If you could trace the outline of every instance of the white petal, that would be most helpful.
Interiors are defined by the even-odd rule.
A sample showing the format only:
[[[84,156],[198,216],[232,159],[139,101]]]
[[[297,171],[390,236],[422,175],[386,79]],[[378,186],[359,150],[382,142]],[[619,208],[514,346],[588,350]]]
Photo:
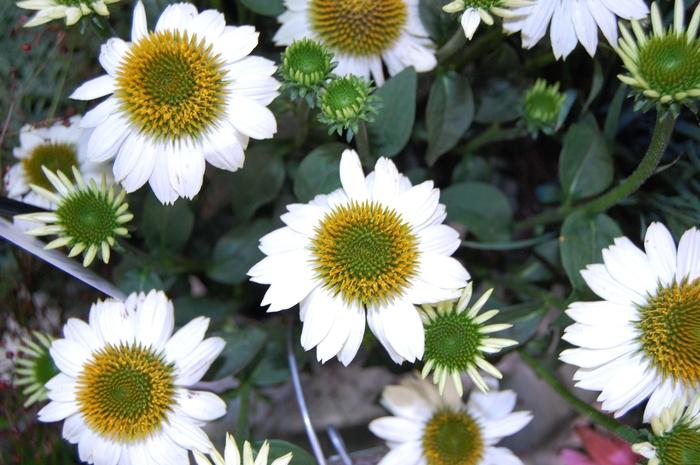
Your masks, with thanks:
[[[108,74],[113,77],[117,74],[118,68],[126,54],[128,53],[129,47],[126,42],[118,38],[109,38],[101,47],[99,58],[99,62]]]
[[[84,83],[70,95],[70,98],[78,100],[91,100],[99,98],[114,92],[115,81],[110,75],[104,75],[97,78],[95,78]]]
[[[674,280],[676,272],[676,247],[673,238],[667,228],[662,223],[654,222],[648,228],[646,233],[644,242],[645,250],[652,268],[656,273],[661,283],[666,286],[670,285]]]
[[[78,405],[74,402],[59,402],[51,401],[38,412],[38,420],[44,422],[53,422],[62,420],[77,412],[78,412]]]
[[[185,389],[180,389],[179,403],[180,407],[185,414],[197,420],[206,422],[218,419],[226,414],[226,403],[218,396],[210,392],[198,391],[193,391]]]
[[[403,418],[387,416],[376,419],[370,422],[369,427],[370,431],[377,436],[385,440],[396,442],[418,441],[422,438],[423,432],[423,423]]]
[[[191,450],[197,450],[203,453],[207,453],[212,445],[208,437],[199,427],[177,415],[171,415],[163,426],[166,433],[173,441],[174,443]]]
[[[139,0],[134,8],[131,35],[131,41],[136,42],[148,34],[147,25],[147,20],[144,6],[141,0]]]
[[[176,384],[184,386],[190,386],[200,380],[223,350],[225,346],[224,340],[218,337],[211,337],[203,341],[194,348],[194,350],[176,361],[177,368],[178,368],[175,380]]]
[[[349,199],[357,201],[362,201],[367,199],[368,195],[365,179],[358,153],[353,150],[345,150],[341,156],[340,167],[340,178],[343,188]]]
[[[700,232],[694,227],[685,232],[681,238],[678,246],[676,279],[679,283],[686,279],[691,282],[695,280],[700,274]]]
[[[358,351],[363,339],[365,330],[365,310],[360,304],[353,304],[350,309],[350,319],[349,323],[350,329],[350,334],[345,343],[338,354],[338,360],[346,366],[353,360]]]
[[[478,10],[474,8],[468,8],[463,14],[460,21],[466,37],[471,40],[479,25],[481,20],[481,18]]]
[[[182,144],[176,147],[172,147],[168,154],[168,174],[170,183],[174,190],[182,197],[190,199],[194,197],[200,191],[203,181],[203,177],[206,165],[203,154],[196,148],[189,144]]]
[[[50,350],[50,354],[53,361],[60,371],[74,378],[78,377],[81,371],[83,364],[90,358],[91,354],[81,346],[83,345],[67,339],[60,339],[53,341]]]
[[[175,333],[166,344],[165,349],[166,359],[170,362],[177,363],[177,360],[181,359],[193,351],[195,347],[201,343],[203,339],[210,322],[209,318],[200,316],[195,318],[177,331]]]
[[[267,108],[254,100],[240,95],[230,96],[230,106],[233,110],[229,112],[229,117],[234,127],[242,133],[255,139],[265,139],[272,138],[277,130],[277,124],[273,113]]]
[[[137,314],[136,340],[145,346],[149,346],[158,352],[164,348],[174,329],[174,311],[173,304],[162,291],[151,290],[147,295],[145,301],[141,304]]]

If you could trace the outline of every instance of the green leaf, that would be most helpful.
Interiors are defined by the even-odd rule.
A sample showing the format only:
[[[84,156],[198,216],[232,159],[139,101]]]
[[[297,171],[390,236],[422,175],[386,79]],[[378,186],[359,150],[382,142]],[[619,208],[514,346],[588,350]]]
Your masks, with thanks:
[[[175,317],[176,326],[183,326],[196,317],[204,315],[211,319],[212,324],[218,323],[230,314],[235,305],[232,301],[227,301],[205,297],[203,298],[198,298],[190,296],[185,296],[174,299]]]
[[[478,182],[466,182],[450,186],[442,192],[441,200],[447,207],[448,220],[462,224],[480,240],[491,242],[506,241],[510,239],[510,227],[512,219],[512,210],[506,197],[500,190],[489,184]]]
[[[182,249],[190,238],[194,224],[194,216],[187,201],[179,198],[173,205],[162,205],[153,194],[149,194],[146,198],[142,212],[140,230],[149,249],[157,249],[161,251],[178,251]]]
[[[602,262],[602,249],[611,244],[613,239],[622,235],[620,228],[612,218],[604,214],[592,216],[579,212],[568,216],[563,224],[560,235],[560,248],[562,263],[572,285],[576,289],[583,289],[587,287],[579,272],[588,265]]]
[[[627,96],[628,88],[624,83],[620,83],[607,111],[607,114],[604,125],[604,133],[607,139],[611,141],[615,139],[619,126],[622,107]]]
[[[329,193],[337,188],[341,186],[339,174],[339,168],[340,156],[347,146],[340,143],[331,143],[319,147],[310,152],[300,164],[295,174],[294,185],[294,193],[300,202],[308,202],[316,195]]]
[[[232,333],[226,333],[220,334],[226,342],[225,348],[221,355],[221,359],[224,362],[214,368],[212,377],[215,379],[227,376],[234,375],[250,364],[256,356],[264,348],[267,337],[266,331],[257,326],[250,325],[243,328],[241,328]]]
[[[304,449],[291,443],[281,440],[273,439],[268,441],[270,446],[269,456],[270,462],[292,451],[293,455],[290,465],[317,465],[316,461],[312,455]],[[263,441],[256,441],[253,445],[257,451],[262,445]]]
[[[511,121],[517,119],[522,113],[522,93],[506,80],[498,79],[493,79],[488,82],[487,88],[477,89],[476,94],[479,98],[476,114],[474,120],[479,123],[501,123]]]
[[[589,95],[582,109],[582,113],[585,113],[603,88],[604,80],[604,74],[601,66],[598,60],[594,60],[594,68]]]
[[[275,385],[284,382],[289,378],[290,374],[289,368],[287,362],[286,337],[286,327],[282,325],[270,325],[268,328],[268,336],[262,356],[258,360],[250,376],[251,383],[256,386],[261,387]]]
[[[457,28],[461,28],[457,20],[459,15],[444,12],[442,8],[447,2],[447,0],[421,0],[418,6],[420,19],[427,31],[431,39],[437,44],[443,44],[450,38]]]
[[[399,153],[409,141],[415,121],[417,77],[414,68],[410,67],[405,69],[385,82],[382,86],[375,91],[374,95],[380,99],[381,106],[373,122],[367,125],[369,133],[373,155],[391,157]]]
[[[472,90],[468,79],[453,71],[440,76],[435,80],[431,89],[426,108],[426,125],[428,133],[428,147],[426,157],[427,164],[432,165],[441,156],[453,148],[470,126],[474,117],[475,109]]]
[[[576,200],[592,196],[602,192],[612,183],[614,170],[612,157],[604,137],[599,130],[592,117],[571,126],[565,135],[559,162],[559,176],[565,199],[569,201]]]
[[[277,155],[269,145],[258,146],[247,150],[244,168],[230,175],[233,188],[232,206],[237,219],[244,220],[251,218],[258,208],[274,200],[282,187],[285,176],[284,164],[281,156]]]
[[[285,8],[283,0],[240,0],[243,4],[252,11],[259,14],[267,16],[278,16],[284,12]]]
[[[220,238],[215,246],[212,258],[213,263],[207,271],[207,276],[217,282],[225,284],[238,284],[247,280],[247,271],[256,263],[264,257],[258,248],[259,239],[274,228],[270,219],[260,219],[250,224],[246,223],[235,227],[229,232]]]
[[[174,282],[174,279],[170,279],[165,282],[161,278],[155,271],[142,269],[127,270],[124,274],[118,275],[116,280],[116,284],[124,293],[129,294],[135,292],[148,292],[153,289],[155,289],[167,291]]]

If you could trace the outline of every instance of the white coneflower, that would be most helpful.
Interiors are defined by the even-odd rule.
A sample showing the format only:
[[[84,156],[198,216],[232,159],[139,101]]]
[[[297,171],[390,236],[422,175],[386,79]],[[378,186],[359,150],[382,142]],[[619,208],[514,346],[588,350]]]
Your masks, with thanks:
[[[565,329],[564,339],[577,347],[563,351],[560,356],[563,361],[581,367],[574,375],[578,388],[602,391],[598,398],[604,410],[613,411],[618,417],[648,398],[644,416],[646,423],[682,398],[691,398],[700,392],[700,278],[700,232],[694,227],[683,234],[677,250],[670,232],[660,223],[652,223],[648,228],[644,242],[645,253],[625,237],[616,238],[613,245],[602,251],[604,264],[589,265],[581,274],[591,290],[604,300],[593,302],[573,302],[565,312],[576,322]]]
[[[126,192],[121,190],[116,194],[113,186],[107,186],[104,178],[99,186],[92,179],[88,184],[83,180],[78,170],[73,166],[74,182],[70,180],[60,171],[53,173],[46,168],[42,168],[46,176],[54,188],[55,193],[36,185],[31,185],[34,191],[56,205],[56,211],[16,215],[15,218],[25,221],[44,223],[43,226],[28,230],[27,234],[38,236],[54,235],[58,237],[47,244],[46,249],[70,247],[69,258],[84,253],[83,266],[89,266],[98,254],[106,264],[109,260],[111,247],[115,245],[116,238],[129,235],[125,226],[133,217],[125,200]]]
[[[525,411],[513,412],[516,402],[516,394],[512,391],[472,392],[466,406],[450,385],[441,397],[434,385],[414,377],[405,377],[400,385],[388,386],[384,389],[381,401],[384,407],[394,415],[373,420],[368,427],[374,434],[387,441],[390,451],[377,465],[522,465],[522,461],[507,448],[495,446],[500,440],[521,430],[531,421],[532,415]]]
[[[109,176],[108,181],[111,180],[109,166],[103,163],[92,163],[87,160],[87,141],[90,134],[80,127],[82,117],[74,116],[66,120],[59,121],[47,127],[26,125],[21,128],[19,134],[20,146],[13,148],[13,155],[19,161],[8,170],[4,177],[5,187],[8,197],[33,205],[48,209],[56,208],[48,199],[31,190],[31,183],[53,192],[54,188],[45,175],[42,166],[52,171],[71,172],[73,166],[77,167],[83,178],[87,180],[94,179],[98,182],[104,174]]]
[[[676,0],[674,11],[674,25],[664,29],[660,12],[656,2],[652,3],[651,15],[652,35],[647,35],[638,21],[632,21],[632,35],[625,26],[621,25],[622,36],[616,49],[622,60],[629,74],[618,77],[639,92],[648,100],[664,104],[675,103],[681,104],[700,98],[700,40],[697,35],[700,22],[700,5],[696,8],[687,29],[684,24],[685,6],[683,0]]]
[[[209,453],[211,461],[202,453],[195,451],[194,453],[195,459],[198,465],[212,465],[212,460],[214,465],[268,465],[268,458],[270,449],[269,442],[265,441],[262,445],[256,456],[254,456],[250,441],[244,441],[242,457],[234,438],[231,434],[227,434],[224,453],[223,457],[217,450],[212,449]],[[275,459],[270,465],[288,465],[292,458],[292,453],[290,452],[282,456]]]
[[[424,349],[424,331],[419,312],[414,305],[458,298],[470,275],[459,262],[450,256],[461,245],[457,231],[442,223],[446,216],[444,205],[439,203],[439,192],[430,180],[414,187],[406,176],[402,175],[391,160],[382,157],[377,161],[374,172],[365,177],[357,152],[346,150],[340,160],[340,177],[343,187],[327,195],[318,195],[309,204],[292,204],[280,219],[287,225],[263,237],[259,247],[267,256],[248,272],[252,281],[270,286],[262,302],[271,312],[283,310],[300,303],[300,316],[304,324],[300,342],[307,351],[317,346],[317,358],[324,362],[337,355],[342,363],[347,364],[353,359],[363,338],[366,318],[371,330],[397,363],[421,359]]]
[[[678,401],[663,411],[659,416],[652,418],[651,423],[654,436],[650,441],[632,445],[633,450],[648,459],[648,465],[695,465],[700,463],[700,397],[696,397],[687,408],[684,408],[686,401]]]
[[[458,13],[463,12],[461,16],[460,22],[466,37],[471,40],[479,25],[482,21],[486,24],[490,26],[494,24],[493,14],[504,18],[515,16],[511,8],[521,7],[530,5],[533,2],[529,0],[455,0],[442,7],[444,11],[450,13]]]
[[[598,43],[598,27],[611,45],[617,44],[618,35],[617,26],[617,17],[625,19],[641,19],[648,15],[649,9],[644,0],[538,0],[531,5],[513,9],[514,16],[505,20],[504,27],[509,32],[521,32],[523,48],[531,48],[543,38],[549,26],[552,50],[556,58],[566,58],[580,42],[591,56],[595,55]]]
[[[78,444],[79,460],[96,465],[126,464],[131,465],[189,465],[188,451],[210,452],[212,444],[201,426],[226,414],[226,405],[219,397],[209,392],[195,391],[187,388],[199,381],[224,348],[224,341],[220,338],[203,338],[209,324],[209,318],[197,317],[174,334],[174,307],[163,292],[152,291],[147,294],[131,294],[125,302],[113,300],[97,301],[90,310],[89,323],[71,317],[64,327],[64,338],[53,341],[50,351],[51,357],[61,372],[47,383],[50,403],[39,411],[39,420],[45,422],[64,421],[63,437],[71,443]]]
[[[53,337],[47,334],[35,330],[31,335],[23,337],[16,354],[13,384],[22,387],[22,393],[26,398],[23,406],[27,407],[37,402],[48,399],[48,391],[44,385],[59,372],[52,361],[49,352]]]
[[[22,0],[17,2],[17,6],[21,8],[38,11],[30,20],[25,23],[24,27],[31,27],[43,24],[55,19],[65,18],[66,25],[70,26],[75,24],[84,16],[94,13],[103,16],[108,16],[109,12],[107,5],[118,2],[120,0]]]
[[[194,5],[187,3],[170,4],[160,16],[154,31],[148,31],[143,3],[136,3],[130,43],[114,37],[101,46],[100,61],[107,74],[85,83],[72,94],[73,99],[91,100],[110,95],[107,99],[85,115],[82,126],[94,128],[88,147],[88,157],[94,161],[104,161],[116,157],[113,168],[115,178],[130,193],[148,182],[161,203],[172,203],[179,197],[192,198],[201,190],[206,162],[224,170],[235,171],[244,165],[244,151],[250,138],[259,139],[271,138],[276,131],[275,117],[267,107],[278,94],[279,82],[272,77],[277,68],[271,60],[249,55],[258,43],[258,34],[252,26],[226,26],[224,15],[214,10],[198,11]]]
[[[434,371],[433,381],[439,386],[439,392],[443,392],[448,378],[452,379],[458,393],[461,397],[463,390],[460,373],[467,373],[479,389],[487,392],[488,386],[478,370],[479,368],[496,378],[502,378],[501,372],[485,359],[486,354],[498,353],[504,348],[518,344],[514,340],[490,337],[490,334],[510,328],[512,324],[484,324],[498,314],[498,309],[479,313],[492,293],[492,289],[486,292],[469,308],[469,302],[472,295],[472,282],[466,286],[459,300],[444,301],[434,305],[422,305],[422,315],[425,327],[425,347],[424,358],[425,363],[422,373],[424,378],[432,371]]]
[[[335,72],[341,75],[354,74],[367,79],[372,78],[380,86],[384,81],[383,63],[391,75],[395,75],[405,68],[412,66],[419,72],[429,71],[436,67],[435,48],[419,17],[418,0],[285,0],[286,12],[278,17],[281,25],[274,37],[275,44],[286,46],[298,39],[308,37],[321,41],[330,49],[338,63]]]

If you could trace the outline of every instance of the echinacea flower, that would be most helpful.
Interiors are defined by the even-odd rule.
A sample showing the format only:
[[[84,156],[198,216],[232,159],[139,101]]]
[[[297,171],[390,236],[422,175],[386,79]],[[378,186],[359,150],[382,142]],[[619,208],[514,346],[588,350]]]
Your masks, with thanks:
[[[268,459],[270,448],[269,441],[264,441],[255,457],[253,453],[252,447],[249,441],[244,441],[242,457],[234,438],[231,434],[227,434],[224,453],[223,457],[216,449],[212,449],[209,453],[211,461],[201,452],[195,451],[194,455],[197,465],[215,465],[268,465]],[[292,458],[292,453],[290,452],[282,456],[274,459],[270,465],[288,465]]]
[[[311,107],[316,106],[315,95],[320,89],[331,77],[336,64],[333,60],[333,56],[322,43],[309,39],[301,39],[293,42],[287,47],[282,55],[282,62],[280,69],[283,80],[283,88],[290,90],[292,98],[305,98]]]
[[[493,14],[504,18],[515,16],[511,8],[526,6],[532,3],[530,0],[454,0],[442,7],[444,11],[450,13],[462,13],[460,19],[461,26],[467,38],[471,40],[479,25],[482,21],[486,24],[490,26],[494,24]]]
[[[49,335],[35,330],[32,336],[28,335],[23,338],[17,350],[15,361],[15,365],[13,385],[22,387],[22,393],[26,398],[23,406],[27,407],[39,401],[45,401],[48,397],[48,391],[44,385],[59,372],[50,356],[49,351],[53,338]]]
[[[661,412],[659,416],[652,418],[651,424],[654,436],[647,442],[638,443],[632,446],[634,450],[648,459],[647,465],[695,465],[700,463],[700,397],[696,397],[685,409],[684,407],[687,402],[683,401],[676,402]]]
[[[499,370],[485,359],[486,354],[499,353],[503,348],[517,345],[517,341],[500,338],[493,338],[489,334],[513,327],[509,323],[491,324],[484,324],[500,312],[494,309],[479,313],[492,293],[492,289],[486,292],[469,308],[469,303],[472,296],[472,283],[470,282],[465,288],[458,300],[445,301],[432,305],[423,305],[421,314],[425,327],[425,349],[424,358],[425,364],[421,374],[424,378],[434,370],[433,380],[442,394],[448,377],[452,379],[457,393],[461,396],[463,391],[461,373],[467,373],[477,387],[483,391],[488,391],[488,386],[478,370],[480,368],[495,378],[501,379],[502,375]]]
[[[576,386],[583,389],[601,391],[599,398],[603,409],[620,416],[648,398],[643,421],[648,422],[680,399],[691,398],[700,392],[700,232],[695,227],[683,233],[677,249],[670,232],[661,223],[652,223],[647,230],[642,251],[626,237],[615,238],[614,244],[602,251],[604,263],[590,265],[580,273],[592,291],[604,300],[571,303],[566,313],[576,322],[565,329],[563,339],[578,347],[563,351],[559,358],[565,362],[580,367],[575,374]]]
[[[126,192],[120,189],[116,194],[113,186],[108,186],[104,177],[99,187],[93,179],[86,183],[77,169],[73,167],[74,183],[60,171],[54,173],[43,167],[41,167],[56,193],[36,185],[31,186],[34,191],[56,205],[55,211],[16,215],[15,218],[31,222],[43,223],[43,225],[29,230],[25,233],[36,236],[54,235],[58,237],[46,245],[47,249],[70,247],[69,258],[84,253],[83,266],[88,267],[99,253],[105,264],[109,262],[111,251],[118,237],[129,235],[125,225],[134,218],[128,209],[129,205],[125,201]]]
[[[24,27],[32,27],[41,25],[55,19],[65,18],[66,25],[70,26],[76,23],[84,16],[94,13],[103,16],[108,16],[109,12],[107,5],[118,2],[120,0],[22,0],[17,2],[17,6],[24,9],[38,11],[30,20],[25,23]]]
[[[434,385],[416,377],[407,376],[397,385],[387,386],[382,393],[381,404],[394,415],[373,420],[368,427],[373,433],[386,441],[391,451],[380,460],[379,465],[522,465],[522,461],[507,448],[495,446],[500,440],[521,430],[531,421],[532,415],[526,411],[513,411],[516,403],[516,393],[511,391],[472,392],[467,403],[463,403],[460,396],[449,385],[442,397]]]
[[[652,35],[647,35],[638,21],[631,21],[633,36],[625,26],[621,25],[622,36],[616,49],[629,74],[619,76],[620,80],[629,85],[639,93],[642,98],[652,103],[671,104],[684,104],[700,98],[700,39],[697,35],[700,22],[700,6],[696,7],[689,25],[685,27],[685,6],[683,0],[676,0],[674,10],[674,22],[672,27],[664,28],[658,5],[655,1],[651,9],[651,17]]]
[[[346,131],[346,140],[350,141],[357,132],[360,122],[372,122],[377,111],[377,99],[372,95],[373,89],[369,82],[357,76],[351,75],[335,78],[325,85],[318,95],[319,106],[320,112],[318,118],[320,122],[327,125],[329,134],[336,133],[340,135]]]
[[[81,116],[74,116],[66,120],[61,120],[47,127],[24,125],[19,132],[19,147],[14,147],[13,156],[20,161],[13,165],[4,176],[4,183],[8,197],[39,207],[50,209],[56,208],[48,199],[31,190],[30,185],[33,184],[55,192],[54,187],[44,173],[42,166],[53,172],[58,171],[70,173],[73,166],[77,167],[85,181],[92,179],[98,181],[105,175],[111,176],[108,165],[89,162],[87,158],[87,144],[89,133],[80,127]]]
[[[562,115],[562,111],[566,112],[567,109],[565,105],[567,98],[559,89],[560,86],[559,81],[549,86],[544,79],[539,79],[525,92],[523,107],[523,116],[529,131],[535,135],[540,130],[551,135],[562,123],[566,114]]]
[[[648,15],[649,9],[644,0],[537,0],[530,5],[513,9],[514,16],[505,19],[504,29],[509,32],[521,32],[523,48],[532,48],[543,38],[549,26],[552,51],[556,58],[566,58],[580,41],[590,56],[594,56],[598,45],[598,31],[599,27],[609,44],[616,45],[618,40],[617,17],[624,19],[642,19]]]
[[[60,372],[46,384],[51,402],[39,411],[39,420],[45,422],[64,421],[63,437],[71,443],[77,444],[80,460],[96,465],[159,465],[165,463],[176,465],[189,465],[188,450],[208,452],[213,446],[201,426],[224,415],[227,407],[222,399],[212,393],[187,389],[199,381],[224,348],[224,340],[216,337],[203,339],[209,323],[209,318],[198,317],[174,333],[174,311],[172,303],[161,291],[131,294],[124,302],[110,299],[92,304],[88,323],[71,317],[63,328],[64,338],[55,340],[49,352]]]
[[[353,359],[363,338],[365,321],[396,363],[422,358],[424,347],[424,329],[416,305],[458,298],[470,275],[459,262],[450,256],[461,244],[457,231],[442,223],[446,216],[444,205],[439,203],[439,192],[430,180],[413,186],[407,177],[401,174],[391,160],[379,157],[374,170],[366,178],[356,151],[345,150],[340,161],[340,176],[342,187],[327,195],[317,195],[309,204],[292,204],[280,219],[287,225],[261,238],[259,249],[268,256],[248,271],[252,282],[270,285],[261,304],[271,312],[283,310],[299,304],[303,329],[300,343],[307,351],[317,346],[317,358],[324,362],[335,356],[346,365]]]
[[[429,71],[436,67],[435,48],[419,17],[418,0],[285,0],[286,11],[278,18],[281,25],[274,37],[275,44],[283,46],[289,45],[295,40],[307,37],[318,40],[327,46],[334,55],[338,63],[335,72],[340,75],[354,74],[367,79],[372,78],[380,87],[384,81],[383,63],[391,76],[395,75],[405,68],[412,66],[419,72]]]
[[[115,178],[130,193],[148,182],[161,203],[171,204],[179,197],[192,198],[201,190],[206,162],[232,172],[243,166],[245,149],[250,138],[259,139],[271,138],[276,131],[275,117],[267,107],[278,94],[279,82],[271,76],[277,71],[273,62],[250,54],[258,42],[258,34],[252,26],[227,26],[223,14],[213,10],[198,11],[194,5],[187,3],[171,4],[163,11],[153,31],[147,31],[145,10],[140,0],[135,7],[130,43],[114,37],[102,45],[99,61],[107,74],[84,83],[71,95],[74,99],[91,100],[110,95],[107,99],[85,115],[82,126],[94,128],[88,144],[88,158],[95,161],[105,161],[115,157],[113,169]]]

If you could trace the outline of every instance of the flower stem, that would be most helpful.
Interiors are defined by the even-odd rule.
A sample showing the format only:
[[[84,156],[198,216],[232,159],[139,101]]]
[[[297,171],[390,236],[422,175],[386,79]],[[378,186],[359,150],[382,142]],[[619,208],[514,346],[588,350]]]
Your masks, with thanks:
[[[371,154],[369,138],[367,129],[366,125],[364,121],[360,121],[358,125],[358,129],[356,135],[356,143],[360,158],[365,165],[371,164]]]
[[[535,226],[553,223],[561,220],[573,212],[580,211],[590,214],[600,213],[610,208],[620,201],[638,190],[655,171],[668,145],[676,123],[676,117],[670,111],[657,116],[656,124],[653,132],[651,141],[645,155],[634,172],[617,186],[601,196],[577,206],[562,206],[554,210],[546,211],[517,223],[514,227],[515,232],[529,229]]]
[[[643,441],[641,434],[635,429],[619,422],[613,418],[599,411],[587,403],[577,397],[565,386],[538,360],[526,351],[520,348],[518,352],[524,362],[544,381],[564,399],[577,411],[587,417],[595,423],[623,439],[631,444],[637,443]]]
[[[439,63],[443,63],[446,61],[466,44],[467,39],[462,28],[458,26],[455,32],[451,38],[436,52],[436,58]]]
[[[247,440],[250,436],[249,413],[250,396],[251,392],[249,384],[245,382],[241,384],[238,392],[239,402],[239,409],[236,428],[236,437],[240,442]]]

